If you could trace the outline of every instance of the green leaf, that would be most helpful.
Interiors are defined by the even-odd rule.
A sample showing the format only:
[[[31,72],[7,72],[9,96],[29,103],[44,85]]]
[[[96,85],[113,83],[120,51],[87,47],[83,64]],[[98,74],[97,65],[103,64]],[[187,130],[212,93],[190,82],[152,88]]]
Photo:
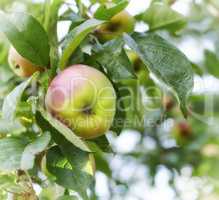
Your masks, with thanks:
[[[103,152],[112,153],[113,151],[108,140],[106,136],[104,135],[105,136],[101,136],[91,140],[90,141],[95,143]]]
[[[70,196],[64,195],[66,196],[62,196],[57,199],[58,200],[78,200],[78,197],[74,196]]]
[[[51,81],[54,77],[56,75],[59,61],[59,46],[57,30],[58,30],[57,27],[59,15],[59,10],[62,5],[64,2],[64,0],[47,0],[45,3],[45,11],[44,26],[49,38],[50,46],[50,63],[51,69],[49,72],[49,77]]]
[[[97,10],[94,15],[94,16],[96,19],[105,20],[110,20],[113,16],[117,14],[126,8],[129,3],[129,1],[125,0],[121,0],[123,1],[118,2],[118,4],[108,7],[106,6],[108,5],[101,5]]]
[[[40,136],[35,140],[31,143],[26,146],[22,155],[21,162],[21,169],[25,170],[32,169],[34,165],[34,160],[36,155],[45,150],[49,143],[51,138],[50,134],[47,132]]]
[[[218,77],[219,77],[219,59],[216,54],[215,54],[212,52],[208,50],[205,50],[204,55],[205,53],[205,59],[204,64],[207,70],[210,74],[215,76]]]
[[[58,120],[54,118],[53,118],[51,114],[41,109],[39,110],[43,118],[50,123],[50,125],[56,129],[60,133],[69,141],[77,147],[82,150],[90,152],[90,150],[86,143],[86,142],[81,139],[76,135],[73,132],[73,131],[63,124]]]
[[[59,65],[61,69],[64,69],[66,66],[70,57],[76,49],[89,33],[93,31],[97,26],[98,26],[105,22],[103,21],[102,21],[94,19],[90,19],[86,21],[72,30],[67,36],[64,42],[64,47],[62,55],[60,59],[60,61]]]
[[[80,23],[84,21],[85,21],[85,19],[81,17],[77,14],[71,9],[69,9],[63,13],[59,18],[60,21],[70,21],[76,23]]]
[[[5,138],[0,140],[0,170],[5,171],[13,171],[19,169],[20,169],[20,167],[21,157],[25,147],[26,143],[22,140],[14,138]]]
[[[56,200],[62,195],[64,195],[65,189],[62,187],[52,182],[52,183],[47,186],[48,187],[43,187],[39,195],[39,200]]]
[[[82,172],[82,167],[86,162],[89,158],[87,153],[79,150],[72,145],[68,145],[68,146],[62,148],[62,151],[56,146],[52,148],[48,151],[47,158],[47,168],[51,174],[52,173],[56,178],[56,182],[60,185],[66,188],[71,189],[78,193],[84,197],[84,199],[87,199],[86,191],[88,187],[89,187],[93,180],[93,177],[87,173],[83,171]],[[65,151],[63,156],[63,150]]]
[[[14,75],[8,67],[7,68],[0,65],[0,82],[3,83],[1,82],[6,82],[10,80],[13,76]]]
[[[89,1],[93,4],[98,3],[103,4],[107,3],[108,0],[91,0]]]
[[[115,86],[117,93],[117,106],[116,113],[113,124],[112,123],[111,130],[118,134],[120,134],[123,129],[129,129],[136,130],[142,132],[144,129],[144,108],[140,91],[140,85],[138,80],[132,79],[130,80],[126,80],[122,81],[119,83],[115,84],[114,88]]]
[[[92,142],[89,142],[89,144],[91,148],[94,152],[93,154],[95,158],[96,167],[97,171],[100,171],[104,173],[109,177],[112,177],[112,170],[111,170],[105,155],[100,146]],[[112,153],[112,152],[113,151],[109,152]]]
[[[116,82],[123,80],[130,79],[135,79],[136,77],[132,66],[123,48],[124,44],[124,41],[120,38],[108,42],[103,45],[99,44],[98,44],[94,50],[95,54],[96,52],[95,58],[98,63],[102,65],[101,66],[105,68],[107,72],[110,76],[110,78]]]
[[[154,75],[168,86],[173,89],[176,93],[180,102],[180,106],[184,116],[187,116],[186,100],[189,93],[193,87],[193,73],[191,65],[189,61],[184,54],[171,44],[164,39],[159,36],[155,34],[136,34],[132,38],[126,34],[124,38],[129,47],[135,51],[144,63]]]
[[[126,129],[132,129],[137,130],[141,132],[144,130],[144,107],[142,103],[142,99],[140,91],[140,85],[138,80],[126,80],[118,84],[118,90],[120,98],[118,100],[119,104],[122,104],[125,115],[124,119],[122,118],[118,120],[120,121],[124,120],[123,128]],[[116,105],[119,107],[116,109],[119,109],[121,105]]]
[[[9,134],[18,135],[26,131],[26,128],[17,120],[11,121],[3,119],[0,119],[0,134]]]
[[[23,192],[25,188],[20,185],[16,183],[17,179],[17,177],[13,174],[10,174],[6,175],[0,175],[0,190],[4,190],[8,191],[12,193],[21,193]]]
[[[25,90],[29,85],[32,81],[34,78],[35,80],[38,75],[38,73],[35,73],[34,75],[27,80],[23,82],[19,85],[10,93],[6,96],[3,103],[2,112],[2,118],[6,120],[14,120],[16,115],[16,111],[17,107],[21,100],[22,95]]]
[[[147,22],[151,31],[152,31],[160,29],[165,29],[173,33],[180,30],[185,26],[187,22],[185,17],[179,13],[170,8],[168,5],[161,3],[160,3],[156,2],[158,3],[153,3],[146,11],[143,15],[143,21]]]
[[[124,127],[126,117],[124,101],[118,100],[122,98],[123,98],[123,95],[120,91],[119,93],[119,85],[115,84],[114,83],[114,87],[116,90],[117,100],[116,111],[115,115],[114,120],[110,129],[111,130],[116,133],[119,134],[120,134]]]
[[[6,15],[2,13],[0,13],[0,31],[4,33],[17,51],[21,55],[29,60],[33,63],[40,66],[45,67],[48,65],[49,61],[49,44],[47,35],[45,31],[38,21],[33,17],[30,15],[23,13],[13,13],[9,15]]]

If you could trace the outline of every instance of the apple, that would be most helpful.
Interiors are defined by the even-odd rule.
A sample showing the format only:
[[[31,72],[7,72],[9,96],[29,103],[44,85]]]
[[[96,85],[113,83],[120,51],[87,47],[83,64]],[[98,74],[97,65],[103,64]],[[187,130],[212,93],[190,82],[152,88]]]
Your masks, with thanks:
[[[180,145],[184,145],[188,143],[192,138],[193,133],[192,132],[192,128],[188,122],[184,121],[179,121],[181,122],[176,123],[174,127],[173,128],[172,133],[174,137],[175,138],[177,143]]]
[[[37,71],[43,71],[43,68],[32,63],[28,60],[23,57],[17,52],[15,48],[11,46],[9,50],[9,51],[8,59],[9,65],[15,74],[21,77],[29,77],[34,73]]]
[[[175,106],[175,102],[173,98],[174,97],[172,97],[169,95],[164,95],[162,101],[163,108],[167,111],[171,111],[174,107]]]
[[[134,51],[128,50],[127,49],[127,53],[128,57],[132,64],[134,69],[134,71],[139,80],[141,85],[143,85],[148,81],[149,77],[149,73],[145,65],[139,57]]]
[[[45,102],[47,108],[49,112],[51,112],[53,116],[61,121],[74,131],[77,135],[83,138],[88,139],[97,137],[103,135],[110,127],[113,121],[115,113],[116,107],[116,96],[115,91],[111,83],[108,79],[103,73],[92,67],[80,64],[76,64],[66,69],[56,76],[52,81],[49,87],[46,95]]]
[[[127,51],[127,53],[128,57],[133,65],[135,73],[138,74],[140,71],[145,69],[145,65],[144,64],[138,56],[134,51],[129,51],[131,50]]]
[[[102,25],[95,31],[96,35],[101,42],[105,42],[113,39],[117,37],[122,35],[125,31],[126,32],[128,33],[133,31],[134,29],[135,22],[134,17],[130,15],[127,11],[121,11],[121,12],[112,17],[109,22]]]

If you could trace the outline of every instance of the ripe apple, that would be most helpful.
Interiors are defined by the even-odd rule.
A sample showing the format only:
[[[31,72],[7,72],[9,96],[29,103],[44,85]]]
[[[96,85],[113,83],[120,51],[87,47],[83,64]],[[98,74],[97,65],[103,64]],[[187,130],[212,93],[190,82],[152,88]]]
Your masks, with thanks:
[[[111,83],[103,73],[94,68],[80,64],[71,66],[63,71],[53,79],[48,89],[46,96],[45,103],[47,108],[53,115],[55,117],[61,121],[74,131],[77,135],[85,139],[94,138],[104,134],[110,127],[113,121],[115,113],[116,107],[116,97],[114,89]]]
[[[105,42],[113,39],[116,37],[120,36],[125,32],[127,32],[128,33],[133,31],[134,29],[135,21],[133,17],[126,11],[121,11],[121,12],[112,17],[110,21],[107,23],[102,25],[96,30],[96,34],[99,39],[101,42]]]
[[[8,61],[11,68],[14,72],[16,74],[21,77],[29,77],[34,73],[37,71],[43,71],[43,68],[39,66],[33,64],[28,60],[23,57],[18,53],[14,47],[10,47],[8,58]]]

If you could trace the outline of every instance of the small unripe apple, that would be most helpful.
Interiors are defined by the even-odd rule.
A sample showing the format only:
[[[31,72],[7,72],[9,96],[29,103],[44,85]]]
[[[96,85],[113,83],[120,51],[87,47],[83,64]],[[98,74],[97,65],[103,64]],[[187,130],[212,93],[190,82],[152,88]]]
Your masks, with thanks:
[[[10,47],[9,53],[8,56],[8,61],[11,68],[15,74],[21,77],[29,77],[34,73],[38,71],[43,71],[43,68],[32,63],[28,60],[20,55],[16,50],[14,47]]]
[[[192,136],[192,127],[187,123],[189,122],[183,121],[179,122],[173,127],[172,133],[174,137],[179,145],[184,145],[186,144],[191,140]]]
[[[133,17],[126,11],[121,11],[121,12],[112,17],[108,23],[102,25],[96,30],[96,34],[100,41],[103,42],[111,40],[117,37],[122,35],[124,32],[128,33],[133,31],[134,29],[135,21]]]
[[[128,57],[132,64],[134,69],[134,71],[136,75],[140,81],[141,84],[143,84],[147,81],[149,76],[149,72],[147,70],[145,65],[136,53],[133,51],[128,50],[127,53]]]
[[[93,138],[97,137],[106,133],[107,130],[109,130],[114,118],[116,107],[116,96],[115,91],[111,83],[105,75],[101,72],[96,69],[82,64],[77,64],[79,65],[74,65],[68,68],[63,71],[53,79],[48,89],[45,102],[47,108],[54,116],[65,124],[70,128],[79,136],[86,139]]]
[[[169,95],[164,95],[163,100],[162,98],[162,103],[163,107],[166,111],[170,111],[174,108],[175,104],[175,102],[173,98],[174,97],[172,97]]]
[[[137,74],[142,70],[146,67],[145,66],[144,64],[138,56],[134,51],[127,51],[127,53],[128,57],[133,65],[135,73]]]

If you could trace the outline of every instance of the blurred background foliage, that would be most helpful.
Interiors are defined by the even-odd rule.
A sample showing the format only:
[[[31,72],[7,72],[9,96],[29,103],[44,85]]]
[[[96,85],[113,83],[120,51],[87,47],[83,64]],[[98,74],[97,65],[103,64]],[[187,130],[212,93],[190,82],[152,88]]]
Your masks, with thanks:
[[[144,111],[145,123],[143,131],[125,130],[117,137],[111,132],[107,135],[114,153],[104,153],[100,150],[95,157],[97,166],[96,181],[96,187],[91,190],[92,199],[125,199],[129,200],[140,199],[144,200],[151,199],[147,190],[154,190],[159,192],[159,185],[162,181],[163,175],[169,186],[165,185],[164,191],[168,191],[169,199],[198,200],[219,200],[219,136],[218,132],[219,128],[219,35],[219,0],[154,0],[149,3],[145,1],[148,6],[147,10],[143,10],[135,15],[137,23],[136,30],[150,30],[158,33],[181,49],[189,58],[192,64],[195,75],[195,87],[188,100],[189,116],[187,120],[184,119],[177,104],[177,100],[171,95],[167,89],[160,84],[147,72],[135,67],[139,65],[140,60],[136,60],[133,64],[136,74],[140,81],[142,94],[147,100],[144,104]],[[11,72],[8,66],[7,55],[9,44],[6,39],[1,33],[0,38],[0,106],[6,94],[16,85],[22,81]],[[26,11],[36,17],[39,21],[43,21],[43,13],[45,9],[45,1],[19,0],[0,0],[0,8],[6,11]],[[85,16],[78,16],[75,1],[67,1],[60,12],[60,27],[66,27],[62,20],[69,19],[71,28],[82,22]],[[55,195],[63,193],[62,188],[52,182],[43,189],[37,189],[40,193],[40,198],[44,200],[53,200]],[[1,199],[6,195],[5,190],[10,190],[4,186],[13,179],[13,174],[9,176],[4,175],[0,176]],[[81,8],[87,12],[103,1],[92,0],[81,3]],[[187,13],[180,13],[180,5],[187,5]],[[165,199],[156,195],[156,200]],[[78,58],[83,59],[79,51]],[[90,3],[96,4],[91,8]],[[187,187],[191,187],[188,192]],[[137,1],[132,1],[137,4]]]

